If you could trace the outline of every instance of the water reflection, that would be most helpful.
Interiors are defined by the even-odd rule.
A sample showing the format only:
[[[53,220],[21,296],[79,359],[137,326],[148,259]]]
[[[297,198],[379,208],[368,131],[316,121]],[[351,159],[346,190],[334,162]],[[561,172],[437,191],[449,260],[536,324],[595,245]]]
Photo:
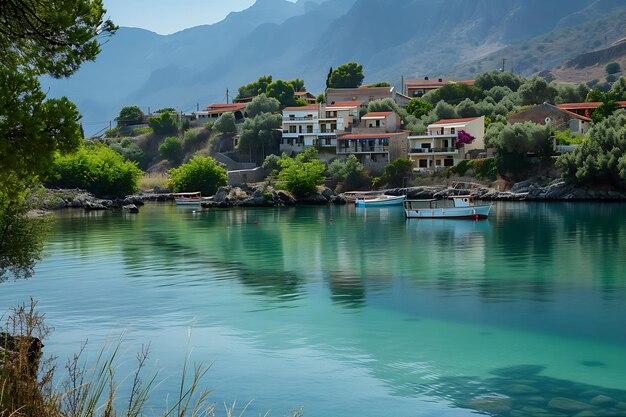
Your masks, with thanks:
[[[504,416],[574,414],[548,404],[555,398],[566,397],[592,406],[589,411],[612,413],[625,400],[622,392],[614,388],[626,384],[623,374],[626,316],[626,229],[622,205],[516,204],[498,203],[489,221],[423,220],[404,221],[401,209],[357,210],[351,207],[211,211],[179,209],[162,205],[147,205],[137,217],[112,212],[93,217],[73,216],[57,222],[57,234],[50,247],[52,261],[108,275],[111,295],[98,288],[107,305],[96,311],[92,300],[65,307],[103,327],[105,321],[145,322],[159,330],[164,316],[170,327],[185,326],[184,317],[198,315],[198,323],[211,331],[245,335],[245,343],[268,355],[282,356],[296,347],[306,353],[306,360],[296,356],[297,366],[315,368],[330,361],[360,369],[390,392],[391,400],[423,398],[448,401],[459,407]],[[592,403],[592,391],[616,399],[609,408]],[[290,388],[276,380],[276,389],[281,392]],[[539,364],[520,367],[508,366],[527,363]],[[301,395],[313,386],[297,391]]]

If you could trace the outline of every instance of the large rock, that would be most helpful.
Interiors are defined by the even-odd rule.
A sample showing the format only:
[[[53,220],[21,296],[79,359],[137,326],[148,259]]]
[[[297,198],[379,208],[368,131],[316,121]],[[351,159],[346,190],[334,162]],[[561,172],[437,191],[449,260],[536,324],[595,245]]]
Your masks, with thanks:
[[[478,411],[493,414],[505,414],[511,412],[511,399],[507,397],[503,396],[484,396],[473,400],[468,403],[469,407]]]
[[[613,398],[601,394],[594,397],[590,402],[590,404],[598,406],[611,406],[615,405],[619,402]]]
[[[39,338],[28,336],[13,336],[8,333],[0,332],[0,364],[8,369],[15,367],[19,367],[18,372],[25,378],[36,379],[38,374],[39,366],[39,362],[42,355],[42,350],[44,346]]]
[[[558,410],[562,411],[571,412],[578,412],[588,410],[594,408],[591,405],[575,400],[563,397],[555,397],[548,403],[548,407]]]

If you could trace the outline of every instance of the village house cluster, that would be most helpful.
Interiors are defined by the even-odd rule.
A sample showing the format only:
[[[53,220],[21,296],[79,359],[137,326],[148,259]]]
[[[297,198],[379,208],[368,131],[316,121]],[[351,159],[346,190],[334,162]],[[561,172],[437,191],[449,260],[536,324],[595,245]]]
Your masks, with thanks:
[[[392,86],[383,87],[331,88],[326,91],[325,103],[316,103],[316,97],[308,92],[297,92],[295,98],[307,101],[307,106],[287,107],[282,110],[282,137],[279,151],[292,155],[314,146],[322,153],[334,154],[339,158],[354,154],[362,164],[373,171],[380,171],[388,164],[400,158],[406,158],[413,162],[415,171],[437,170],[454,166],[463,160],[481,158],[490,155],[489,149],[485,149],[485,116],[477,117],[440,120],[427,126],[427,133],[413,136],[402,124],[400,116],[394,112],[367,112],[369,102],[382,99],[391,99],[400,107],[406,107],[412,98],[418,98],[431,91],[452,83],[472,85],[473,81],[453,81],[443,78],[425,78],[417,80],[405,80],[402,94]],[[568,129],[577,134],[586,135],[590,127],[591,113],[602,103],[570,103],[558,105],[543,103],[509,116],[506,120],[511,124],[529,121],[562,129]],[[237,122],[246,118],[246,106],[253,98],[247,98],[233,103],[210,105],[204,110],[194,112],[189,116],[196,122],[215,120],[227,112],[232,112]],[[459,135],[469,135],[471,142],[459,140]],[[626,102],[618,102],[622,107],[626,107]]]

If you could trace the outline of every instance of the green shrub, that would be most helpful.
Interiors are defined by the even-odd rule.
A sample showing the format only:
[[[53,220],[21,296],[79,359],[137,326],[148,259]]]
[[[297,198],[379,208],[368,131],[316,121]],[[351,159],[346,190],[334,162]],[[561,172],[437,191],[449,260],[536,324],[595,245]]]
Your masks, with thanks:
[[[194,147],[197,148],[202,142],[206,140],[206,134],[199,134],[198,129],[192,129],[185,132],[183,136],[182,144],[184,150],[189,150]]]
[[[215,122],[213,126],[213,129],[223,134],[233,134],[237,132],[236,125],[236,121],[233,112],[226,112],[221,115]]]
[[[279,163],[281,168],[279,175],[279,179],[286,190],[299,197],[310,195],[316,192],[317,186],[322,184],[324,179],[325,165],[317,159],[317,151],[313,148],[309,148],[303,153],[299,154],[294,158],[289,158],[284,152]]]
[[[329,172],[334,181],[340,183],[342,190],[360,189],[369,187],[370,182],[364,172],[364,167],[357,159],[355,155],[349,155],[345,161],[336,160],[331,163],[329,167]]]
[[[151,132],[151,128],[149,127],[142,127],[138,128],[132,128],[130,131],[130,136],[132,136],[134,137],[150,133]]]
[[[175,163],[181,161],[184,155],[182,144],[182,140],[178,137],[167,137],[162,144],[158,148],[160,156],[164,158]]]
[[[118,127],[116,127],[111,129],[105,130],[105,135],[107,138],[118,137],[120,132],[120,128]]]
[[[150,117],[148,120],[148,124],[155,134],[160,135],[170,135],[174,134],[178,131],[178,127],[176,121],[170,113],[164,113],[157,117]]]
[[[150,159],[148,155],[141,149],[137,143],[131,141],[127,138],[125,138],[119,143],[114,143],[110,145],[110,148],[121,155],[126,159],[130,161],[135,162],[142,168],[146,168],[148,163]]]
[[[462,160],[457,164],[450,168],[450,171],[455,174],[459,176],[464,176],[469,169],[472,168],[474,161],[472,160]]]
[[[620,63],[614,62],[607,64],[605,68],[607,74],[612,75],[610,74],[615,74],[619,72],[620,72],[621,68],[619,64]]]
[[[211,157],[206,157],[194,156],[189,162],[169,171],[170,177],[169,185],[174,192],[190,192],[199,191],[205,195],[213,195],[219,187],[227,184],[227,171],[221,166]]]
[[[497,167],[495,158],[486,158],[482,159],[478,159],[474,160],[473,166],[475,173],[476,178],[480,179],[484,179],[495,180],[497,177]]]
[[[384,169],[384,181],[388,186],[393,187],[400,187],[404,185],[404,179],[406,178],[410,179],[412,175],[413,164],[409,159],[400,158],[395,161],[387,165]]]
[[[598,184],[607,185],[613,185],[626,189],[626,111],[619,110],[593,126],[589,134],[589,139],[582,142],[574,152],[560,156],[556,164],[562,171],[563,178],[570,183],[584,185]]]
[[[56,157],[52,179],[47,184],[63,188],[83,188],[97,196],[122,197],[137,191],[137,182],[143,172],[137,167],[136,163],[126,160],[118,153],[104,145],[98,145],[91,147],[83,147],[74,154]]]

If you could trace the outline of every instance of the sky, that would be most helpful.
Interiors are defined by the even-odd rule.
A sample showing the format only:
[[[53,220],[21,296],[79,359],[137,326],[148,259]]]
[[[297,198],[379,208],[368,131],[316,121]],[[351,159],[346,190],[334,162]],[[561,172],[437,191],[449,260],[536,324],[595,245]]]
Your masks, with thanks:
[[[104,5],[107,10],[107,17],[120,26],[143,28],[163,35],[173,33],[183,29],[204,24],[210,24],[220,21],[231,11],[241,11],[252,5],[256,0],[124,0],[104,0]]]

